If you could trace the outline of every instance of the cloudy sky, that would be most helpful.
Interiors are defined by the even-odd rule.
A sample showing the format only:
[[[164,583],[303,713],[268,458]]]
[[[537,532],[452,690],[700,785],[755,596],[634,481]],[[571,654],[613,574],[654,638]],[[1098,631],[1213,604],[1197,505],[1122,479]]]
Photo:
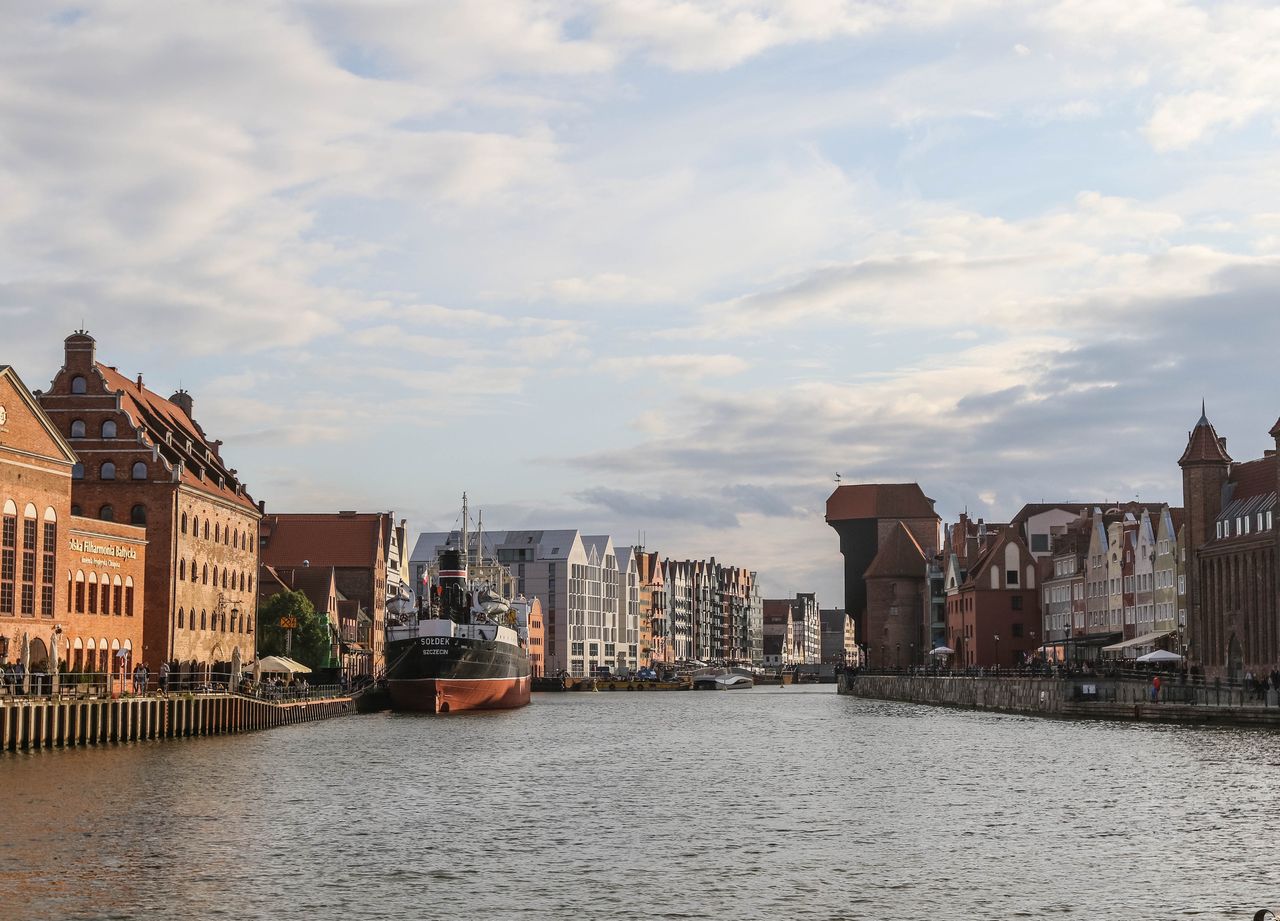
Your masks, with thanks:
[[[464,488],[492,527],[579,527],[678,556],[709,555],[760,570],[768,595],[815,589],[828,604],[840,599],[839,551],[821,513],[834,481],[919,480],[947,519],[962,509],[997,519],[1039,499],[1181,499],[1177,459],[1202,398],[1237,459],[1260,455],[1278,411],[1275,344],[1280,338],[1280,11],[1265,3],[926,0],[550,0],[76,3],[0,3],[0,357],[38,389],[60,363],[61,338],[83,322],[98,339],[100,358],[166,392],[181,385],[195,393],[197,417],[271,510],[395,509],[417,530],[452,526]]]

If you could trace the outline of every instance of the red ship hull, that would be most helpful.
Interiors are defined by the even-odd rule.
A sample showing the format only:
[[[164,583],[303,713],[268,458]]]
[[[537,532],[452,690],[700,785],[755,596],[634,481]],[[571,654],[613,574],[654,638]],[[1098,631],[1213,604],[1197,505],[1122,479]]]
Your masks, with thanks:
[[[399,710],[439,713],[492,709],[512,709],[524,706],[530,702],[531,677],[525,676],[496,678],[428,678],[389,680],[388,687],[394,707]]]

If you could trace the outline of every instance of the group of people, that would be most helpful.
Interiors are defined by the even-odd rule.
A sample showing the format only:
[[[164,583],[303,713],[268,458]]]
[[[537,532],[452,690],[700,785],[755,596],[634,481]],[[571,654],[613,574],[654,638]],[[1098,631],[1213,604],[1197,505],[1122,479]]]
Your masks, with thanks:
[[[1268,674],[1263,672],[1255,673],[1251,671],[1246,672],[1244,678],[1244,686],[1251,691],[1257,701],[1266,702],[1268,689],[1274,688],[1280,691],[1280,667],[1276,667]]]

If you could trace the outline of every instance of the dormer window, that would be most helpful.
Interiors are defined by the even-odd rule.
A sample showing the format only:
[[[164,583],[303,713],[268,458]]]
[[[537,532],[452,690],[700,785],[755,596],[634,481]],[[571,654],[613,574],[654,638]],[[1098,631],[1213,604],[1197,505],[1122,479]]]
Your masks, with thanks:
[[[117,438],[117,427],[116,422],[109,420],[103,422],[101,430],[101,434],[102,438]]]
[[[1223,538],[1223,522],[1220,520],[1216,522],[1216,536],[1219,540]]]
[[[74,439],[80,438],[84,438],[86,434],[86,425],[84,421],[78,419],[71,422],[70,437]]]
[[[86,379],[82,376],[77,375],[71,379],[71,394],[85,394],[87,391],[87,384]]]

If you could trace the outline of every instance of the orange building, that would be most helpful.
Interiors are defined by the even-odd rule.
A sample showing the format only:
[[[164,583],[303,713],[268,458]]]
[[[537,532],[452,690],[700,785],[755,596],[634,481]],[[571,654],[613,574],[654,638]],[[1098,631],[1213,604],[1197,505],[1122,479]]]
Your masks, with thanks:
[[[18,662],[25,638],[31,671],[47,670],[54,649],[62,671],[96,671],[131,669],[143,639],[142,596],[146,559],[145,529],[72,516],[72,470],[80,459],[12,368],[0,365],[0,661]]]

